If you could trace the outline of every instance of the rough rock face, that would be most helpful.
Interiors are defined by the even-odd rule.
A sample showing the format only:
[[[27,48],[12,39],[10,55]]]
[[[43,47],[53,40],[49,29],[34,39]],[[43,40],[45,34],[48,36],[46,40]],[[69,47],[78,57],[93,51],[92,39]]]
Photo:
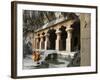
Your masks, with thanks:
[[[28,54],[32,54],[32,44],[30,42],[26,43],[25,44],[25,40],[23,40],[23,57],[24,57]]]
[[[65,17],[63,18],[67,17],[68,19],[72,19],[78,17],[74,14],[76,13],[69,13],[65,12],[67,13],[63,12],[56,12],[42,11],[34,11],[28,10],[24,10],[23,13],[23,19],[24,25],[23,23],[24,28],[23,26],[24,31],[30,30],[30,31],[34,30],[33,31],[41,27],[47,23],[52,22],[50,21],[56,20],[62,17]]]

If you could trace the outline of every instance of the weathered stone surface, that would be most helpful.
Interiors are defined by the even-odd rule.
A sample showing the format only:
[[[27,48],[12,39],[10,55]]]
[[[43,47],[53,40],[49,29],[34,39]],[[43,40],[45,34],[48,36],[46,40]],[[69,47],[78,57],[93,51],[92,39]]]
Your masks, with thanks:
[[[82,13],[84,14],[80,14],[80,22],[81,26],[80,30],[81,34],[80,32],[81,36],[80,34],[81,38],[80,36],[81,42],[81,50],[80,48],[81,52],[81,66],[90,66],[91,64],[91,51],[90,53],[91,48],[90,50],[91,44],[90,45],[91,41],[91,36],[90,38],[91,34],[91,31],[90,33],[91,27],[90,22],[91,24],[91,17],[90,19],[91,15],[90,14]]]

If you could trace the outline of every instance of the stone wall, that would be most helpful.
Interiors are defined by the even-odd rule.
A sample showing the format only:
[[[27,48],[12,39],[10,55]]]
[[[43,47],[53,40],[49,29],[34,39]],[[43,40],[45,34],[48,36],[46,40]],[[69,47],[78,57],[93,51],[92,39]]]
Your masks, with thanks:
[[[80,48],[81,52],[80,50],[81,56],[81,66],[90,66],[91,64],[91,51],[90,53],[91,49],[90,46],[91,48],[91,24],[90,26],[91,22],[91,14],[83,13],[81,14],[80,15],[80,33],[81,47]]]

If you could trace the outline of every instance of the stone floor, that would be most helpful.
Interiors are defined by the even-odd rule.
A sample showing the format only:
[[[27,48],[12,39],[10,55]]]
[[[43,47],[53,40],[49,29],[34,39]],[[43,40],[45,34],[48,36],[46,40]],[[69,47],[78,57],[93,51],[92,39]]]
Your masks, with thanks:
[[[45,62],[42,62],[37,65],[37,63],[32,60],[32,56],[31,55],[27,55],[23,60],[23,69],[33,69],[46,68],[54,68],[67,67],[67,66],[69,63],[69,61],[68,60],[60,59],[61,58],[57,59],[53,60],[53,59],[46,60]]]
[[[66,52],[61,52],[58,54],[59,53],[54,50],[49,50],[45,51],[41,51],[41,56],[40,54],[41,59],[39,60],[38,65],[36,61],[35,63],[32,59],[32,55],[26,55],[23,60],[23,69],[33,69],[48,68],[56,68],[65,67],[69,67],[80,66],[80,52],[74,52],[73,54],[73,52],[69,54]],[[63,55],[66,54],[68,55]]]

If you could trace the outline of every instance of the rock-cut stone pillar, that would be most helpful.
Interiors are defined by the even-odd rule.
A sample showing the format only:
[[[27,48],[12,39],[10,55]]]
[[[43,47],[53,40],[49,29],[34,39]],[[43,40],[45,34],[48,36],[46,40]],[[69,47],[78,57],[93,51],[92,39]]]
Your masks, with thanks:
[[[72,33],[73,27],[72,29],[70,25],[69,28],[68,26],[66,30],[67,34],[66,45],[66,51],[71,52],[71,48],[72,42],[71,43],[72,37]]]
[[[40,51],[42,49],[43,37],[43,35],[41,35],[40,38],[40,46],[39,44]]]
[[[46,33],[45,36],[45,50],[47,50],[48,43],[49,39],[49,33]]]
[[[37,35],[35,38],[36,41],[35,46],[36,49],[40,48],[39,47],[39,39]]]
[[[60,40],[61,34],[60,36],[61,32],[62,31],[58,30],[56,32],[57,37],[56,42],[56,50],[59,51],[60,47]]]

